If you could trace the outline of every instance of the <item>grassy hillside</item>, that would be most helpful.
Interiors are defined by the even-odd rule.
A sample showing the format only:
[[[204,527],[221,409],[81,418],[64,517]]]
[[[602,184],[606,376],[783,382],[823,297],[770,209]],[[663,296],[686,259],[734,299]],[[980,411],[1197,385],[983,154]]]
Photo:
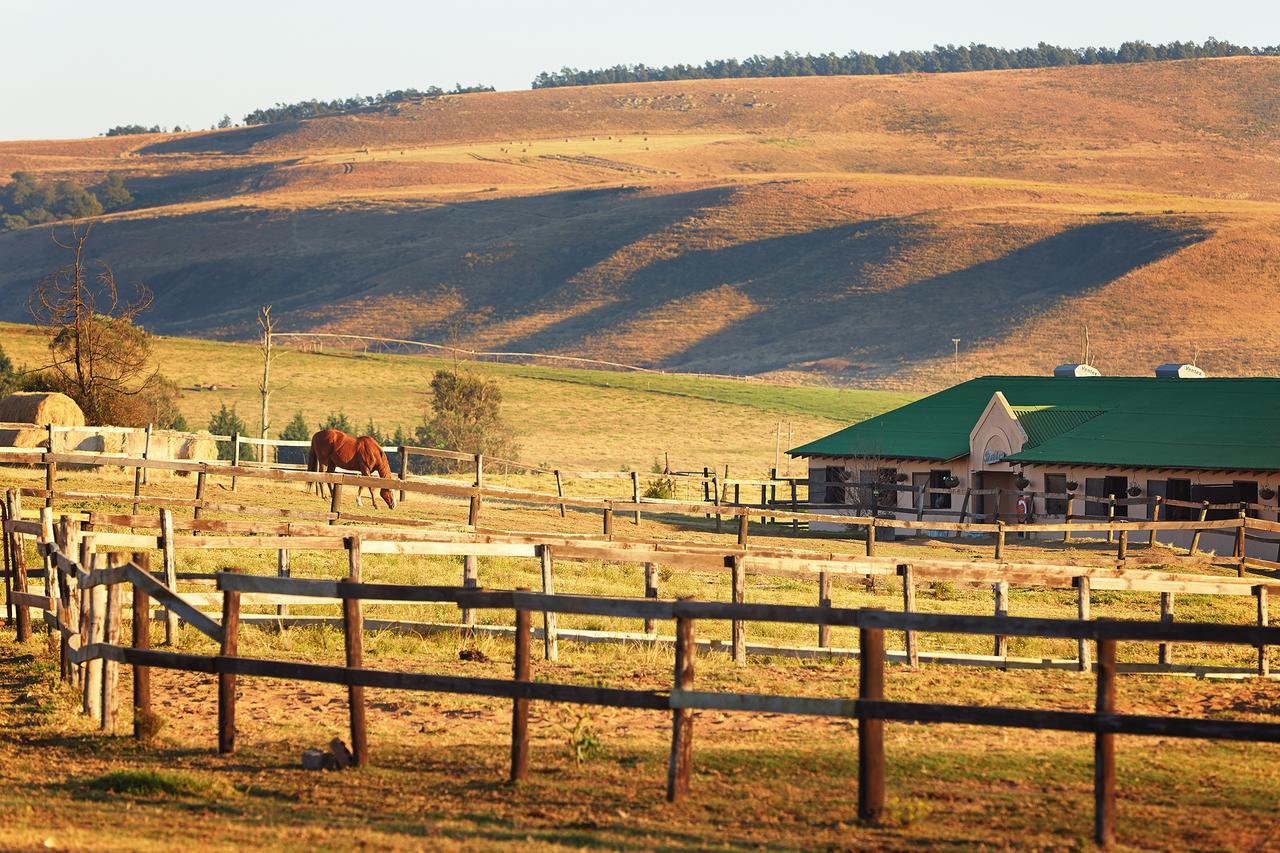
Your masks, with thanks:
[[[835,375],[864,385],[922,388],[989,371],[1040,372],[1077,355],[1081,323],[1088,322],[1100,367],[1111,373],[1146,372],[1155,363],[1192,357],[1216,374],[1276,372],[1280,350],[1270,329],[1280,317],[1269,285],[1280,273],[1280,59],[1233,59],[927,76],[681,81],[454,96],[370,112],[223,131],[75,141],[0,143],[0,175],[19,168],[91,183],[118,171],[138,199],[138,209],[104,218],[93,242],[125,279],[146,281],[158,295],[149,323],[164,333],[230,337],[251,335],[257,304],[272,301],[283,328],[349,332],[603,357],[674,370],[812,378]],[[58,262],[44,228],[0,233],[0,318],[19,320],[30,284]],[[961,338],[960,364],[954,364],[952,338]]]
[[[785,451],[789,426],[795,445],[911,400],[910,394],[810,386],[785,386],[761,382],[467,362],[462,366],[496,378],[504,394],[505,412],[517,431],[524,461],[574,468],[613,470],[634,466],[644,469],[668,452],[674,467],[729,466],[738,475],[763,474],[773,465],[778,423]],[[273,366],[272,436],[299,410],[313,429],[329,414],[343,411],[360,430],[371,420],[388,432],[401,424],[410,432],[423,421],[431,372],[454,362],[423,357],[334,351],[309,353],[285,349]],[[156,344],[161,369],[184,389],[179,407],[194,429],[205,426],[223,403],[236,408],[252,429],[258,428],[260,405],[256,385],[262,366],[255,345],[163,337]],[[17,365],[38,366],[46,354],[44,334],[32,327],[0,323],[0,344]],[[195,390],[213,384],[217,390]]]

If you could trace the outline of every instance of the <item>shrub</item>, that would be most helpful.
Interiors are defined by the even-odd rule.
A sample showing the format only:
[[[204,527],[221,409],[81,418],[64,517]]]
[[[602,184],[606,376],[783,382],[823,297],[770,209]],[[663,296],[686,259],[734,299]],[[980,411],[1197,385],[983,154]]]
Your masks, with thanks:
[[[676,484],[674,478],[670,477],[659,477],[647,482],[643,496],[647,498],[669,500],[674,499],[676,495]]]
[[[291,441],[309,441],[313,435],[305,421],[301,412],[298,410],[279,435],[279,439]],[[279,462],[286,464],[305,464],[307,453],[307,448],[301,447],[279,447],[277,451],[277,458]]]
[[[247,435],[247,425],[238,414],[235,404],[229,410],[223,401],[219,411],[211,418],[208,429],[212,433],[216,435]],[[228,460],[232,459],[232,447],[230,442],[218,442],[219,459]],[[243,445],[241,451],[241,459],[245,461],[256,461],[256,448],[252,445]]]
[[[514,431],[501,415],[502,394],[497,382],[472,373],[441,370],[435,373],[431,382],[431,409],[416,432],[417,443],[426,447],[461,451],[514,459],[520,452],[514,438]],[[425,469],[440,468],[440,461],[418,457]]]

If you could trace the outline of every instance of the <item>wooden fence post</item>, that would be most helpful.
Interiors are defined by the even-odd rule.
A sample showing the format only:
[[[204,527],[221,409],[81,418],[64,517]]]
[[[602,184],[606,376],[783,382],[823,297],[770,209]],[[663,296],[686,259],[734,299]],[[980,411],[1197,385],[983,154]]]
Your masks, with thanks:
[[[791,502],[791,509],[792,513],[798,513],[798,502],[797,483],[793,478],[790,482]],[[799,530],[799,520],[793,518],[791,522],[793,531]]]
[[[88,605],[87,620],[87,634],[82,630],[82,649],[87,645],[103,642],[105,633],[107,598],[106,586],[101,584],[86,589]],[[83,686],[83,711],[93,719],[100,722],[102,718],[102,703],[104,659],[99,658],[87,661]],[[104,555],[90,553],[89,563],[85,568],[90,571],[98,568],[101,563],[105,563]]]
[[[818,574],[818,607],[831,607],[831,575],[824,571]],[[827,648],[830,644],[830,625],[825,623],[818,626],[818,647]]]
[[[4,581],[6,604],[6,616],[8,624],[13,624],[15,620],[15,606],[13,598],[13,580],[12,537],[9,531],[9,496],[13,490],[9,490],[6,494],[4,502],[0,502],[0,540],[2,540]]]
[[[605,507],[603,515],[603,533],[606,539],[611,541],[613,538],[613,515],[614,513],[612,500]]]
[[[874,556],[875,552],[876,528],[876,519],[873,515],[869,520],[866,526],[866,537],[865,554],[868,558]]]
[[[529,750],[528,728],[529,716],[529,699],[522,697],[513,698],[512,715],[511,766],[510,779],[513,784],[526,778],[528,774]],[[517,609],[515,615],[515,623],[514,680],[518,682],[529,682],[531,677],[530,643],[531,633],[531,613],[524,609]]]
[[[146,740],[155,730],[151,700],[150,667],[134,664],[133,669],[133,731],[135,739]],[[132,592],[132,646],[137,649],[147,649],[151,648],[149,598],[142,588],[134,586]],[[150,571],[150,554],[146,552],[133,553],[133,562],[144,571]]]
[[[562,475],[561,470],[557,469],[554,472],[557,496],[561,499],[559,506],[559,510],[562,518],[566,517],[566,508],[563,499],[564,495]]]
[[[691,708],[674,708],[672,712],[672,739],[668,770],[667,798],[668,802],[677,802],[689,794],[692,757],[693,720]],[[676,633],[674,679],[674,690],[689,691],[693,688],[695,675],[694,666],[696,649],[693,618],[678,616],[676,622]]]
[[[277,554],[277,577],[289,578],[291,574],[290,555],[288,549],[280,548]],[[277,617],[281,618],[289,615],[289,605],[280,603],[277,607]],[[280,623],[280,629],[283,630],[283,623]]]
[[[1064,527],[1063,538],[1063,542],[1067,543],[1071,541],[1071,534],[1069,527],[1073,514],[1073,506],[1075,499],[1072,493],[1069,492],[1066,502],[1066,514],[1064,518]]]
[[[720,511],[721,507],[721,496],[720,481],[718,473],[712,473],[713,480],[714,494],[713,500],[716,508],[715,523],[716,532],[719,533],[723,531],[723,517]]]
[[[409,459],[409,452],[405,446],[398,446],[397,453],[400,463],[399,479],[404,483],[408,478],[410,464]],[[406,496],[406,490],[400,489],[398,497],[398,503],[404,503]]]
[[[1260,627],[1267,627],[1269,623],[1268,590],[1264,585],[1254,586],[1254,593],[1257,604],[1257,622]],[[1258,675],[1264,677],[1269,676],[1269,659],[1266,644],[1257,646],[1258,654]]]
[[[1110,544],[1114,541],[1114,529],[1116,510],[1116,499],[1114,493],[1107,496],[1108,509],[1107,514],[1108,525],[1106,541]]]
[[[471,497],[469,502],[468,525],[474,529],[478,528],[482,501],[480,491],[483,487],[483,454],[474,454],[474,461],[475,476],[474,483],[475,492]]]
[[[467,589],[475,589],[478,585],[478,558],[472,555],[465,555],[463,559],[463,569],[462,586]],[[463,607],[461,611],[461,622],[468,628],[474,625],[475,614],[472,609]],[[464,634],[468,633],[464,627]]]
[[[1174,592],[1161,592],[1160,597],[1160,622],[1167,623],[1174,621]],[[1169,665],[1172,661],[1172,643],[1159,643],[1158,662],[1163,665]]]
[[[336,483],[331,486],[330,516],[329,521],[329,525],[336,525],[341,512],[341,504],[342,500],[343,484]]]
[[[1091,620],[1090,578],[1086,575],[1079,575],[1075,580],[1078,592],[1078,618],[1083,621]],[[1087,638],[1082,637],[1078,641],[1078,667],[1080,672],[1087,672],[1092,668],[1091,659],[1091,649]]]
[[[1009,586],[1007,581],[999,581],[993,585],[994,597],[994,616],[999,617],[1008,617],[1008,600]],[[994,639],[994,656],[1001,658],[1006,658],[1008,654],[1008,636],[1001,634],[997,634]]]
[[[47,560],[45,566],[49,569],[45,581],[46,596],[57,596],[57,607],[55,611],[58,625],[57,629],[59,652],[59,679],[64,682],[71,682],[73,678],[73,669],[70,659],[70,639],[61,629],[65,614],[69,614],[70,594],[70,584],[68,579],[64,576],[55,560]],[[69,555],[72,553],[70,542],[70,518],[64,515],[60,520],[56,533],[55,541],[63,552]]]
[[[196,503],[194,509],[193,516],[197,519],[201,518],[203,513],[203,502],[206,485],[206,470],[203,468],[197,472],[197,478],[195,496]]]
[[[101,706],[101,730],[111,734],[115,729],[118,716],[118,697],[119,661],[103,658],[103,667]],[[119,645],[122,616],[121,584],[113,583],[105,587],[105,622],[103,636],[103,641],[108,644]],[[124,553],[110,554],[107,566],[114,567],[122,567],[128,563],[129,559]]]
[[[348,683],[348,692],[352,761],[353,765],[359,767],[367,766],[369,761],[364,686]],[[363,629],[362,600],[350,595],[343,595],[343,622],[347,669],[358,669],[363,667]],[[361,541],[359,535],[347,538],[349,561],[349,576],[346,583],[360,583],[362,579],[362,564]]]
[[[647,599],[655,599],[659,598],[658,582],[655,563],[647,562],[644,565],[644,597]],[[643,631],[647,634],[653,634],[655,630],[654,620],[650,618],[643,619]]]
[[[557,614],[552,611],[543,611],[544,625],[544,658],[549,661],[558,661],[558,651]],[[542,590],[544,594],[554,594],[554,574],[553,549],[551,545],[544,544],[537,547],[541,558],[542,580]]]
[[[1095,735],[1095,843],[1104,848],[1112,846],[1114,842],[1115,798],[1116,790],[1115,765],[1115,733],[1098,730]],[[1096,708],[1098,714],[1113,714],[1115,709],[1116,641],[1111,639],[1098,639],[1098,662]]]
[[[75,633],[82,649],[88,642],[90,633],[91,590],[80,586],[74,576],[57,572],[61,589],[65,589],[70,620],[69,629]],[[75,688],[83,690],[85,682],[88,665],[83,661],[74,666],[69,663],[69,652],[71,644],[71,637],[64,635],[66,649],[62,656],[67,660],[66,673]],[[94,562],[95,545],[92,536],[85,535],[80,538],[78,558],[82,568],[91,569]],[[42,509],[42,516],[47,513],[49,509]]]
[[[153,423],[148,423],[145,433],[144,446],[142,457],[145,460],[149,460],[151,456],[153,436]],[[142,481],[143,485],[150,485],[149,468],[143,468],[142,473]]]
[[[224,667],[218,666],[218,750],[221,755],[234,753],[236,729],[235,723],[236,673],[223,671]],[[221,658],[235,658],[238,652],[238,629],[240,617],[240,591],[226,589],[223,593],[223,635],[220,653]],[[236,572],[236,568],[229,568],[225,571]]]
[[[1127,560],[1128,538],[1128,529],[1122,529],[1119,531],[1117,551],[1117,560],[1121,568]]]
[[[1245,526],[1247,515],[1247,503],[1242,503],[1239,513],[1240,526],[1235,530],[1235,541],[1234,556],[1237,562],[1238,577],[1246,577],[1246,531]]]
[[[44,506],[52,509],[57,465],[51,459],[46,462],[45,479],[45,485],[46,495],[44,501]],[[50,428],[50,442],[52,442],[52,428]]]
[[[1197,528],[1193,533],[1189,549],[1189,556],[1196,555],[1202,531]],[[1207,500],[1203,501],[1199,517],[1199,522],[1204,522],[1207,518],[1210,502]]]
[[[231,437],[232,449],[232,457],[231,462],[233,467],[239,467],[241,458],[240,443],[240,437],[238,432],[233,432]],[[233,475],[231,479],[231,489],[233,492],[237,491],[237,477]]]
[[[11,537],[11,558],[13,562],[13,587],[16,592],[28,592],[23,534],[12,532]],[[20,605],[15,609],[16,639],[19,643],[25,643],[31,639],[30,609]],[[21,494],[18,490],[12,489],[5,494],[10,519],[14,521],[21,520]]]
[[[176,570],[176,551],[172,511],[167,508],[161,508],[160,515],[164,578],[165,585],[171,590],[176,592],[177,587]],[[165,644],[171,646],[176,643],[179,630],[179,622],[177,614],[166,608],[165,635]]]
[[[1152,512],[1152,521],[1158,522],[1161,520],[1163,499],[1159,494],[1153,497]],[[1149,536],[1148,545],[1149,547],[1157,544],[1157,531],[1152,529]]]
[[[998,561],[1003,559],[1003,555],[1005,540],[1005,522],[1002,520],[997,520],[997,529],[995,541],[995,551],[994,558]]]
[[[748,543],[749,515],[743,510],[742,514],[738,516],[738,536],[737,543],[739,547],[746,548]]]
[[[912,568],[909,564],[900,564],[897,569],[902,580],[904,613],[915,613],[915,587]],[[909,665],[913,670],[919,667],[918,641],[916,632],[912,630],[905,630],[904,635],[904,644]]]
[[[134,467],[134,476],[132,514],[136,515],[139,511],[140,498],[144,467],[140,465]]]
[[[632,498],[634,503],[637,504],[637,508],[634,512],[633,519],[633,523],[638,526],[641,522],[641,514],[638,506],[640,499],[639,472],[635,471],[631,471],[632,489]]]
[[[885,805],[885,776],[884,721],[866,717],[860,701],[858,711],[858,748],[859,754],[858,817],[862,822],[877,823],[882,817]],[[884,699],[884,629],[863,627],[860,631],[860,674],[859,699],[877,701]]]
[[[732,601],[737,604],[745,603],[745,558],[735,554],[732,558],[731,571]],[[744,666],[746,662],[746,637],[745,622],[735,618],[731,623],[731,631],[732,653],[734,663],[739,666]]]

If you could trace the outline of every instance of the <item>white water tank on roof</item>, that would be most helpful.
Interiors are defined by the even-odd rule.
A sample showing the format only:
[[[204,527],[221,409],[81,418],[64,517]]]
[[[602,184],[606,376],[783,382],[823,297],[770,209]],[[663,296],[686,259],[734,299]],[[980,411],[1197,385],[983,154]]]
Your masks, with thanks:
[[[1101,373],[1092,365],[1080,363],[1082,364],[1065,364],[1055,367],[1053,373],[1053,377],[1070,378],[1100,377]]]
[[[1158,366],[1155,370],[1155,376],[1159,378],[1182,379],[1206,378],[1205,371],[1193,364],[1166,363]]]

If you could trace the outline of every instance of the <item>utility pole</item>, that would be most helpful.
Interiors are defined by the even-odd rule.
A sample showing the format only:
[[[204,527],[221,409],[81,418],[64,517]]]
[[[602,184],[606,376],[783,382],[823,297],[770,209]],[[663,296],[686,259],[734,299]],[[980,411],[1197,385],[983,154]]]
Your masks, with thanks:
[[[961,340],[960,338],[951,338],[954,350],[954,359],[953,364],[955,373],[958,377],[959,371],[958,354],[959,344]]]

